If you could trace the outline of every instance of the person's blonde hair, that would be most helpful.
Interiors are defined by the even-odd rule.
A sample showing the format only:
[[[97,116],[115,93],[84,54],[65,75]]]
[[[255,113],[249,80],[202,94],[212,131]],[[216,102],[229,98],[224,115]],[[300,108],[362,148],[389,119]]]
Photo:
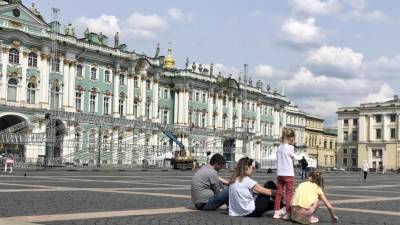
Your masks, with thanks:
[[[284,141],[290,139],[288,138],[293,138],[295,137],[295,133],[293,129],[285,127],[282,130],[281,142],[283,143]]]
[[[246,173],[246,169],[250,166],[252,166],[253,161],[254,160],[248,157],[244,157],[239,160],[235,168],[235,170],[233,174],[229,183],[231,184],[235,183],[236,179],[239,179],[239,182],[241,182],[243,178],[247,176]]]

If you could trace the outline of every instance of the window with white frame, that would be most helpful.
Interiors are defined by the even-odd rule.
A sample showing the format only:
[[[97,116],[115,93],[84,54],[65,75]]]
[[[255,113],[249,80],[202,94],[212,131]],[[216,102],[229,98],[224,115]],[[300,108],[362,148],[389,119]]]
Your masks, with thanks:
[[[53,72],[60,72],[60,59],[58,58],[54,59],[52,59],[52,65],[51,67]]]
[[[138,88],[139,86],[139,80],[137,76],[134,76],[134,88]]]
[[[27,89],[27,103],[30,104],[35,104],[36,100],[36,84],[32,82],[30,82],[29,84],[28,82]]]
[[[9,50],[9,63],[12,64],[19,64],[19,51],[17,49],[13,48]]]
[[[195,100],[197,102],[201,101],[200,100],[200,93],[198,92],[196,92],[195,97],[196,95]]]
[[[163,98],[165,99],[169,99],[169,93],[168,89],[164,89],[164,94]]]
[[[125,85],[125,75],[124,74],[120,74],[119,79],[120,86],[121,85]]]
[[[104,75],[104,81],[106,82],[110,82],[110,71],[109,70],[105,70]]]
[[[91,69],[91,78],[90,76],[91,80],[97,80],[97,68],[93,67]]]
[[[17,102],[17,87],[18,83],[17,79],[13,78],[10,78],[8,82],[7,93],[7,101]]]
[[[104,115],[109,115],[110,113],[110,96],[105,96],[104,99],[103,105]]]
[[[163,122],[164,124],[168,124],[168,110],[164,110],[163,117]]]
[[[138,116],[138,102],[136,101],[134,101],[133,108],[133,114],[135,118]]]
[[[50,108],[53,109],[60,109],[61,107],[61,102],[62,96],[60,84],[58,81],[54,81],[51,86],[50,92]]]
[[[119,109],[118,107],[119,111],[118,110],[120,117],[123,117],[125,114],[124,109],[125,109],[124,105],[125,103],[125,99],[124,97],[120,97],[119,102]]]
[[[30,52],[28,56],[28,66],[31,67],[37,67],[37,54],[33,52]]]
[[[97,94],[95,93],[91,93],[90,95],[90,99],[89,112],[91,113],[95,113],[96,111],[96,104]]]
[[[82,111],[82,92],[78,91],[77,91],[75,95],[75,105],[76,111]]]
[[[202,102],[205,103],[206,103],[206,94],[204,92],[202,95]]]
[[[146,81],[146,89],[149,90],[151,89],[151,82],[148,78]]]
[[[83,77],[83,69],[82,65],[78,64],[76,68],[76,76],[79,77]]]
[[[150,103],[147,103],[146,101],[145,108],[145,116],[146,118],[150,118]]]

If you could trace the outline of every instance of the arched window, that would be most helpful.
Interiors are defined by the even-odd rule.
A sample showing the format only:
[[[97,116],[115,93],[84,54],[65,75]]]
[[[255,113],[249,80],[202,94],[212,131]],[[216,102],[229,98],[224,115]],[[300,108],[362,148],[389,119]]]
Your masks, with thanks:
[[[77,112],[82,111],[82,92],[80,91],[76,91],[75,94],[75,106]]]
[[[124,85],[125,77],[125,75],[121,74],[120,75],[119,79],[120,81],[120,85]]]
[[[103,107],[104,113],[104,115],[109,115],[110,113],[110,95],[109,97],[108,95],[104,97],[104,103],[103,101],[104,105]]]
[[[104,81],[106,82],[110,82],[110,71],[108,70],[106,70],[104,76]]]
[[[12,64],[19,64],[19,51],[17,49],[13,48],[9,50],[9,63]]]
[[[82,65],[78,64],[76,68],[76,76],[78,77],[82,77],[83,75],[83,69]]]
[[[136,119],[138,115],[138,103],[135,99],[133,106],[133,114]]]
[[[35,104],[36,94],[36,84],[32,82],[30,82],[27,87],[27,103],[30,104]]]
[[[56,72],[60,72],[60,59],[56,58],[58,59],[53,59],[52,62],[52,71]]]
[[[17,87],[18,83],[17,79],[13,78],[12,78],[8,80],[7,97],[7,101],[9,101],[16,102],[17,98]]]
[[[29,52],[28,59],[28,66],[31,67],[37,67],[37,54],[33,52],[31,52],[30,54]]]
[[[124,108],[125,102],[125,95],[121,94],[120,93],[119,106],[119,111],[120,117],[123,117],[125,114],[125,110],[124,112],[125,106]]]
[[[150,80],[146,80],[146,89],[148,89],[149,90],[151,86],[151,84]]]
[[[97,78],[97,69],[93,67],[92,69],[91,67],[91,78],[92,80],[96,80]]]
[[[54,81],[56,82],[53,82],[51,89],[50,101],[50,105],[51,109],[57,109],[61,108],[60,106],[61,101],[61,97],[62,93],[61,92],[61,88],[58,81]]]
[[[134,78],[134,87],[137,88],[139,87],[139,83],[138,78],[136,75]]]

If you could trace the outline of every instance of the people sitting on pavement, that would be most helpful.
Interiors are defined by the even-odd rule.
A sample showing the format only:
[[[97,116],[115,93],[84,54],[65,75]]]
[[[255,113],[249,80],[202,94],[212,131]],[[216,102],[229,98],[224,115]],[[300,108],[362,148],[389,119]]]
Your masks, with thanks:
[[[296,222],[303,224],[317,223],[319,220],[314,214],[318,207],[320,199],[324,203],[331,215],[332,221],[337,222],[338,218],[335,214],[332,206],[326,197],[324,193],[324,180],[320,171],[313,171],[309,176],[307,181],[302,183],[296,188],[295,193],[292,199],[291,206],[291,219]]]
[[[197,209],[201,210],[212,211],[217,209],[225,204],[227,205],[229,201],[229,195],[228,188],[223,189],[223,185],[228,185],[228,181],[222,178],[218,175],[219,170],[225,167],[226,162],[224,158],[221,154],[214,154],[211,158],[209,164],[201,167],[192,177],[191,190],[191,197],[192,201]]]
[[[246,157],[239,160],[236,167],[233,175],[230,181],[229,192],[229,215],[232,216],[259,217],[269,210],[274,210],[274,201],[271,196],[275,195],[276,184],[272,181],[267,181],[264,187],[260,185],[254,180],[251,177],[253,170],[253,160],[247,157]],[[253,197],[255,193],[258,194],[257,197]]]

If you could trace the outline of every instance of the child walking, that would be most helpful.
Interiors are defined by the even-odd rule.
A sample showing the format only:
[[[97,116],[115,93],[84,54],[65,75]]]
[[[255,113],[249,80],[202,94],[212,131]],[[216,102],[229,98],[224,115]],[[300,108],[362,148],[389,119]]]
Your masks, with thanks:
[[[321,200],[329,211],[333,222],[338,221],[338,217],[335,214],[332,206],[327,199],[324,193],[324,180],[320,172],[315,171],[310,174],[307,181],[304,182],[299,185],[296,190],[291,203],[292,207],[291,210],[291,219],[296,222],[303,224],[318,223],[319,219],[313,215],[318,207],[319,200]]]
[[[275,212],[273,218],[276,219],[283,219],[288,220],[290,216],[289,215],[291,208],[291,201],[294,183],[294,145],[295,134],[293,130],[285,127],[282,131],[281,143],[278,149],[276,154],[277,158],[277,188],[274,208]],[[285,189],[285,203],[286,212],[282,215],[280,211],[281,205],[280,205],[282,198],[284,187]]]

